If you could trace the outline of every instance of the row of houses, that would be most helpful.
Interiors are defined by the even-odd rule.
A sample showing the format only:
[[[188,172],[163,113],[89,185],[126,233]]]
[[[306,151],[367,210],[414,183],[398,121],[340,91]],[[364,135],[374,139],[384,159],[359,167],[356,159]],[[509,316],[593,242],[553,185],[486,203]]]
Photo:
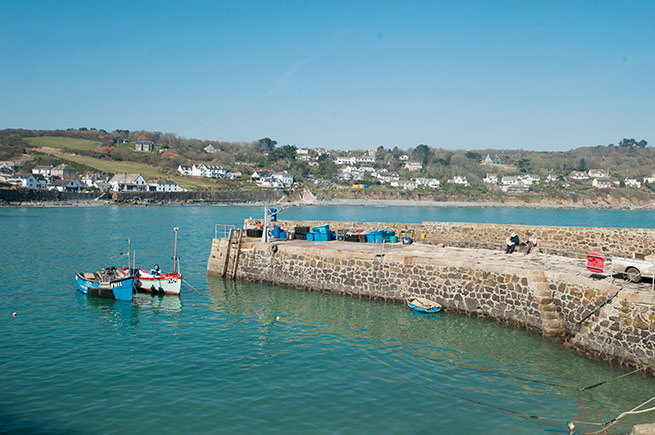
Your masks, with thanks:
[[[141,174],[116,174],[111,179],[95,174],[88,174],[82,177],[70,178],[61,178],[55,175],[42,175],[43,168],[34,167],[32,173],[16,173],[9,175],[0,174],[0,181],[20,187],[31,189],[46,190],[65,192],[77,192],[85,190],[114,191],[118,192],[127,191],[183,191],[185,190],[174,181],[169,179],[154,179],[146,180]]]
[[[259,186],[263,187],[286,188],[290,188],[293,184],[294,180],[292,175],[285,171],[272,174],[264,171],[257,171],[252,174],[251,179],[256,182]]]
[[[238,179],[242,177],[242,172],[233,170],[231,171],[226,170],[223,166],[219,165],[203,164],[193,164],[192,166],[184,165],[179,165],[177,171],[183,175],[208,178],[219,178],[223,177],[231,179]]]
[[[165,192],[181,192],[185,190],[174,181],[170,179],[153,179],[147,180],[140,174],[130,174],[124,173],[122,174],[116,174],[107,182],[111,190],[117,192],[139,191],[144,192],[148,191]]]

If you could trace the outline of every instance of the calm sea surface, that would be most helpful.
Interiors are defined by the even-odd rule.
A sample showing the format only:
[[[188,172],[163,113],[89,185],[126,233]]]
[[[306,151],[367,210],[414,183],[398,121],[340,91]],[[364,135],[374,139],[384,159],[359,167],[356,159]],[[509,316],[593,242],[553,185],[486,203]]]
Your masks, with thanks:
[[[577,356],[533,334],[490,322],[444,313],[429,317],[410,312],[405,306],[206,277],[206,265],[215,223],[237,223],[250,216],[259,218],[264,207],[188,207],[0,208],[0,238],[4,254],[1,265],[0,332],[0,432],[33,433],[437,433],[524,434],[565,429],[565,420],[603,422],[655,395],[655,379],[634,375],[585,392],[578,389],[623,374],[624,370]],[[415,222],[429,220],[622,227],[655,227],[655,212],[504,209],[491,208],[305,207],[285,210],[283,218]],[[194,289],[184,285],[181,298],[138,295],[131,304],[88,297],[75,290],[74,271],[94,271],[108,264],[125,264],[126,240],[131,237],[138,264],[147,269],[157,262],[165,270],[171,270],[174,226],[180,227],[179,240],[182,272]],[[633,424],[654,420],[651,414],[623,419],[613,430],[628,431]],[[534,415],[562,421],[529,419],[522,415]]]

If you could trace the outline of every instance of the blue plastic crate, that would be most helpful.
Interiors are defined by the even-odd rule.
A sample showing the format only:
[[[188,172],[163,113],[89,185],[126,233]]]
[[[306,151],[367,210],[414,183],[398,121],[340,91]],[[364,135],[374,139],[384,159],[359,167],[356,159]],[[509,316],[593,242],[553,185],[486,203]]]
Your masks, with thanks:
[[[368,244],[369,243],[375,243],[377,238],[382,237],[383,231],[384,230],[376,230],[370,232],[366,235]]]
[[[330,234],[326,233],[315,233],[314,236],[314,240],[317,241],[324,241],[326,242],[330,240]]]
[[[314,233],[327,234],[329,231],[329,225],[324,225],[320,226],[317,226],[312,228],[312,230]]]

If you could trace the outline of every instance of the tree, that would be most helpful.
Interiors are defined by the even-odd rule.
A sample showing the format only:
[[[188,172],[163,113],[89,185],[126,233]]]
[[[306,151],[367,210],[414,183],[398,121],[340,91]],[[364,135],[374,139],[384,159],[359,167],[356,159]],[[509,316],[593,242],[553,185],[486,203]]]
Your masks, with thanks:
[[[313,172],[317,177],[324,178],[335,178],[338,172],[338,169],[333,159],[328,156],[324,154],[319,157],[318,160],[319,166],[314,168]]]
[[[643,140],[643,139],[638,142],[633,138],[630,139],[624,138],[619,142],[619,147],[634,147],[643,148],[647,146],[647,141]]]
[[[518,169],[519,167],[520,172],[525,173],[529,172],[531,168],[531,164],[529,159],[523,158],[521,158],[517,163]]]
[[[472,151],[469,151],[465,154],[467,158],[472,159],[470,160],[480,161],[482,160],[482,156],[480,153]]]
[[[267,137],[260,139],[255,143],[255,149],[259,152],[272,152],[277,144],[277,141],[275,141]]]
[[[294,162],[296,158],[296,154],[297,147],[290,145],[286,145],[284,146],[273,150],[267,155],[267,160],[269,163],[273,163],[281,161],[286,161],[286,168],[289,169],[291,168],[292,162]]]
[[[423,144],[420,144],[414,149],[413,154],[413,158],[417,160],[417,161],[421,161],[423,164],[427,164],[430,154],[430,149],[427,145]]]
[[[584,172],[588,170],[588,168],[587,166],[584,158],[581,158],[576,169],[579,171],[583,171]]]

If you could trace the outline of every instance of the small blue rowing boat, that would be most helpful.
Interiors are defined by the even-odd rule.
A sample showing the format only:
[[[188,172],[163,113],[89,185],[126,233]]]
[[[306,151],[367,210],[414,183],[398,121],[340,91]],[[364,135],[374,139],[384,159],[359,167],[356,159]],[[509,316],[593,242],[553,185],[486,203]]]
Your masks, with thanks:
[[[437,303],[427,299],[418,297],[412,297],[407,300],[407,305],[412,309],[418,312],[425,313],[435,313],[440,311],[442,307]]]
[[[79,290],[83,293],[92,296],[127,301],[131,301],[134,290],[134,276],[130,275],[121,277],[117,276],[115,267],[105,267],[102,271],[93,273],[76,273],[75,278],[76,284]]]

